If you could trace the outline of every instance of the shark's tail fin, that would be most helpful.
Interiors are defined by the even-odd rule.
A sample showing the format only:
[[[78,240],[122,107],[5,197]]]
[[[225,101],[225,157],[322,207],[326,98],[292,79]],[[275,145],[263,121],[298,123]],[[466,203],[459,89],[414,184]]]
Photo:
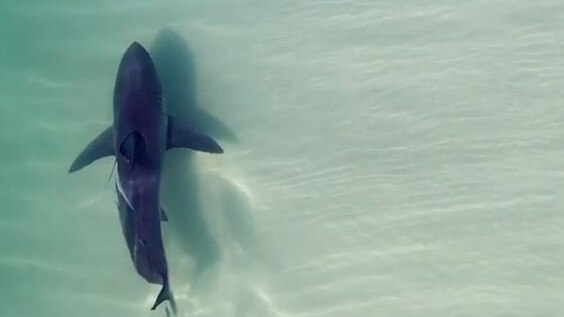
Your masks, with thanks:
[[[161,303],[165,301],[169,301],[170,305],[171,308],[174,316],[176,316],[177,312],[177,310],[175,300],[173,295],[170,289],[168,281],[167,282],[166,278],[162,288],[157,297],[154,304],[151,309],[151,310],[155,310]],[[168,311],[167,309],[167,313],[168,315]]]

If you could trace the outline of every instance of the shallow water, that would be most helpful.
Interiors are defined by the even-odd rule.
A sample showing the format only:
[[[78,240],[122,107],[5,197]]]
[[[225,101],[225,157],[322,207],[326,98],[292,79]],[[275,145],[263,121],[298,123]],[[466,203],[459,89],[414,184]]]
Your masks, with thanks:
[[[0,216],[0,316],[164,316],[164,310],[148,311],[158,291],[135,274],[121,234],[112,185],[103,190],[113,161],[106,158],[75,174],[67,175],[68,166],[86,143],[111,123],[111,97],[116,69],[123,51],[135,39],[151,50],[172,96],[168,101],[171,113],[190,120],[220,140],[227,153],[217,156],[175,150],[168,154],[162,196],[171,222],[163,225],[173,284],[181,316],[542,316],[561,316],[564,312],[564,201],[558,198],[564,181],[562,141],[564,109],[564,29],[562,1],[296,1],[169,1],[22,1],[0,1],[0,146],[0,196],[4,204]],[[174,35],[155,43],[155,38],[167,28]]]

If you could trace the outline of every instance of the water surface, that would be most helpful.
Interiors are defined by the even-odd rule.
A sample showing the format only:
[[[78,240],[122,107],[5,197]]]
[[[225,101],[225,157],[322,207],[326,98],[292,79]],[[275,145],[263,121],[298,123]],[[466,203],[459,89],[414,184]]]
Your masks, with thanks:
[[[67,175],[68,166],[86,143],[111,123],[111,97],[116,69],[122,53],[134,39],[153,51],[171,95],[169,111],[192,122],[219,139],[227,152],[220,157],[174,149],[168,156],[162,197],[172,219],[164,228],[174,288],[182,316],[284,317],[359,316],[558,316],[564,314],[564,201],[560,197],[564,182],[563,147],[564,89],[564,2],[551,0],[497,1],[264,1],[142,0],[108,1],[3,1],[0,5],[0,199],[0,316],[132,316],[164,316],[164,311],[148,312],[158,290],[135,275],[121,234],[112,186],[103,191],[113,160],[105,159],[76,174]],[[154,40],[166,28],[176,35],[161,43]]]

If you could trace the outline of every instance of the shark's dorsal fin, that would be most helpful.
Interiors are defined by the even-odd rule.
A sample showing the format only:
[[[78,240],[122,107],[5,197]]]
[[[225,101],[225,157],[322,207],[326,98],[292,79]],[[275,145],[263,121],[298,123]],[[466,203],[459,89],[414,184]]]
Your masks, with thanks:
[[[146,151],[146,144],[145,139],[141,133],[134,131],[127,136],[123,141],[119,147],[119,151],[127,163],[134,169],[135,167],[141,160]]]
[[[223,149],[221,147],[215,140],[199,131],[191,128],[187,125],[169,116],[168,119],[167,149],[176,148],[188,148],[193,150],[211,153],[223,153]]]
[[[109,127],[95,138],[94,140],[89,143],[86,147],[78,156],[74,161],[69,169],[69,173],[79,170],[93,162],[101,158],[108,156],[115,155],[114,151],[113,142],[113,131],[112,127]]]

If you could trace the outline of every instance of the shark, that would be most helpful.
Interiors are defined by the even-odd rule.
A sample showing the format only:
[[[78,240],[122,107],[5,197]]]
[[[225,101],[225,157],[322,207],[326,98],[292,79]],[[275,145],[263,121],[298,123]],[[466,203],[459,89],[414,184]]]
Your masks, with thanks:
[[[163,286],[150,310],[156,309],[161,303],[168,301],[172,310],[176,314],[176,304],[171,288],[167,260],[161,233],[161,222],[167,221],[166,213],[160,203],[161,173],[163,166],[165,152],[170,149],[185,148],[197,151],[216,154],[224,153],[222,147],[213,139],[188,123],[168,115],[158,74],[148,51],[139,42],[133,42],[123,54],[117,73],[113,96],[113,124],[92,140],[76,158],[69,168],[69,173],[75,172],[104,157],[115,157],[115,168],[117,165],[116,192],[120,222],[128,250],[136,272],[148,282]]]

